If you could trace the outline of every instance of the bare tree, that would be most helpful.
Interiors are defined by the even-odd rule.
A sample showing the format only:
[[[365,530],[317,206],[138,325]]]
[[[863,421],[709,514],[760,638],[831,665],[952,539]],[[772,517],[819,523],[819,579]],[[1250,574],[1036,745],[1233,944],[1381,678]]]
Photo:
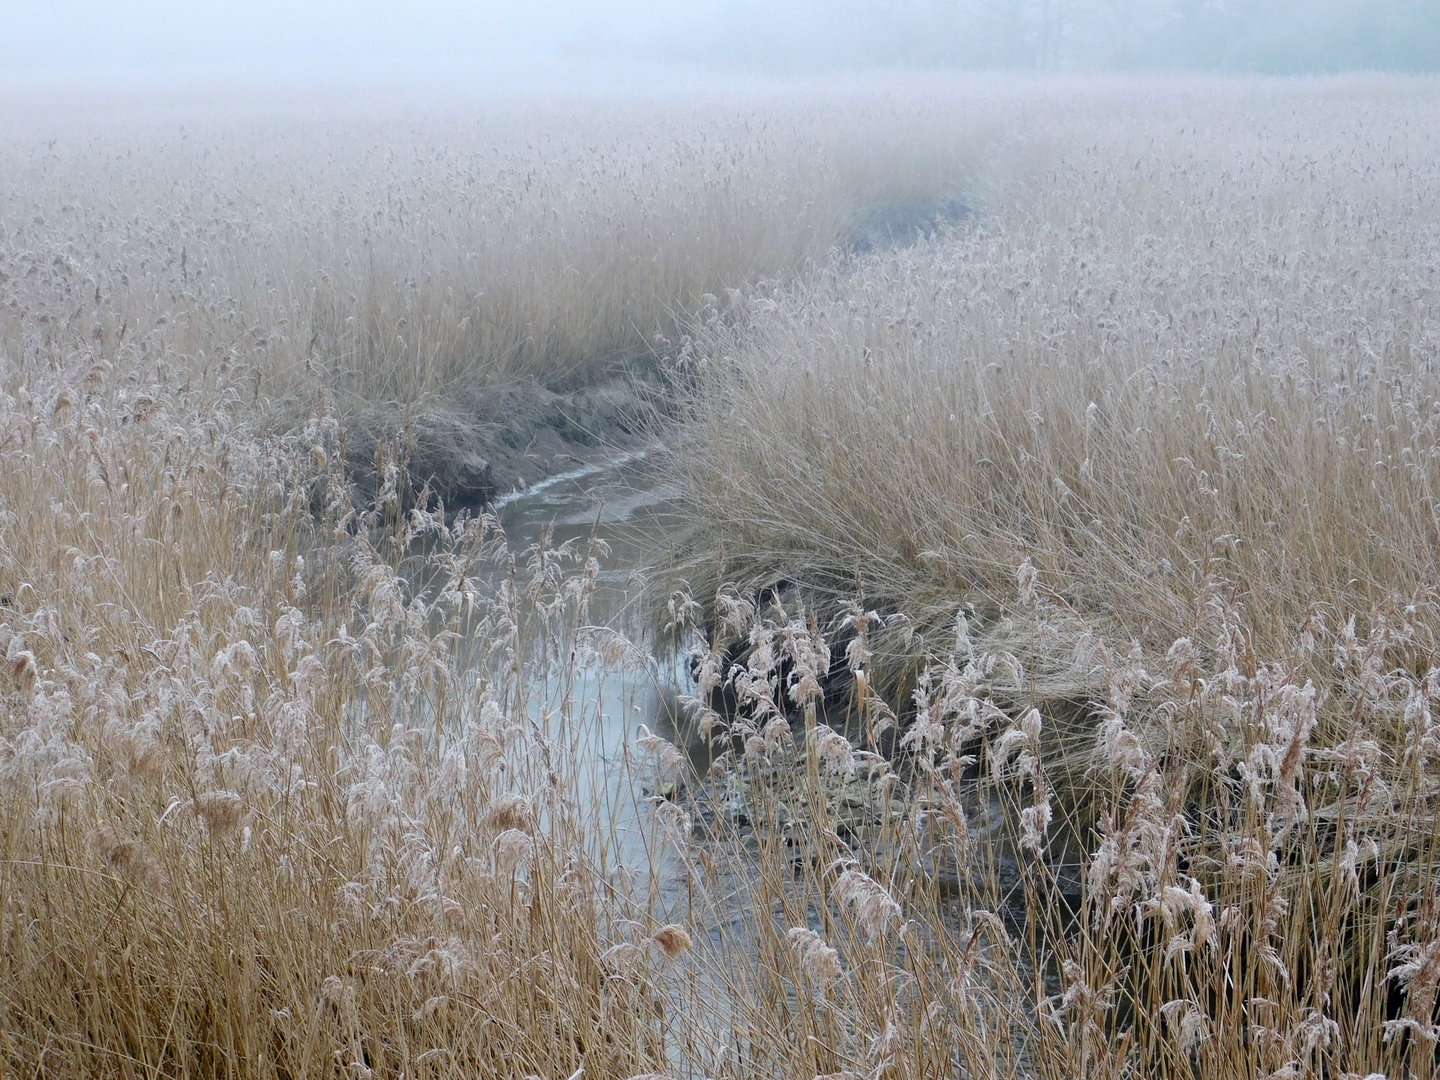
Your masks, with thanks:
[[[1037,0],[960,0],[969,24],[980,48],[976,51],[984,60],[997,66],[1024,67],[1038,67],[1034,30]]]
[[[1043,69],[1051,70],[1063,66],[1067,56],[1067,46],[1073,33],[1075,19],[1074,0],[1038,0],[1034,6],[1036,10],[1035,27],[1035,49],[1036,65]]]

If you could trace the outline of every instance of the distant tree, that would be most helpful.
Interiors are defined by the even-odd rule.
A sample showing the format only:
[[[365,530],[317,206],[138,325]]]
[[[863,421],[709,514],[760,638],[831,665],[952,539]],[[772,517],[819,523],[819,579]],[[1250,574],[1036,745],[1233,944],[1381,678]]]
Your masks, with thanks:
[[[978,51],[986,66],[1033,68],[1039,66],[1034,30],[1036,0],[960,0],[977,43],[982,47]]]
[[[1093,41],[1089,50],[1091,61],[1101,66],[1126,70],[1153,63],[1153,47],[1157,39],[1183,16],[1177,0],[1104,0],[1092,27]]]
[[[1321,73],[1351,70],[1440,71],[1440,0],[1246,0],[1178,0],[1174,25],[1154,38],[1150,60],[1156,65],[1281,74]]]

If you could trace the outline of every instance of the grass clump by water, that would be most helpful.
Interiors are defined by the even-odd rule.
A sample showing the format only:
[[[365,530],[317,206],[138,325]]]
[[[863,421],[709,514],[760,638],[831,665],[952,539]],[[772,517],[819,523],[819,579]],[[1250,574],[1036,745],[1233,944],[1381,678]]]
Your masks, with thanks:
[[[701,639],[694,654],[701,695],[728,684],[739,710],[717,717],[700,697],[689,705],[723,750],[702,802],[716,807],[717,836],[695,861],[715,879],[713,850],[752,852],[730,863],[746,887],[720,978],[740,1019],[731,1036],[752,1055],[753,1075],[1040,1076],[1422,1075],[1434,1069],[1436,1049],[1436,740],[1434,654],[1398,625],[1379,622],[1374,632],[1300,635],[1295,652],[1323,651],[1333,673],[1324,692],[1292,667],[1253,654],[1254,632],[1217,596],[1204,650],[1181,638],[1154,672],[1053,597],[1028,569],[1002,611],[1039,645],[1024,654],[982,644],[963,617],[927,647],[911,718],[888,754],[873,752],[896,718],[878,695],[868,630],[880,617],[854,606],[838,636],[827,639],[803,613],[728,592],[716,604],[714,623],[744,633],[749,659],[722,674],[717,641]],[[1075,645],[1065,658],[1094,682],[1081,722],[1058,710],[1044,673],[1055,664],[1055,641]],[[847,712],[827,708],[823,683],[846,683],[854,706]],[[1389,665],[1425,655],[1426,675]]]
[[[893,747],[929,784],[1014,783],[1007,827],[1028,859],[1049,845],[1054,864],[1013,869],[1035,962],[1058,980],[1036,1003],[1067,1044],[1071,1066],[1104,1074],[1331,1073],[1433,1069],[1436,1015],[1428,977],[1435,897],[1433,720],[1427,687],[1438,669],[1434,492],[1439,451],[1436,319],[1433,104],[1421,85],[1377,81],[1313,87],[1211,87],[1119,103],[1102,88],[1046,128],[1056,155],[970,232],[822,275],[705,342],[673,460],[700,520],[683,573],[704,592],[730,581],[790,610],[803,599],[850,640],[856,581],[877,616],[862,678],[825,682],[824,716],[849,724],[879,708],[900,723],[889,744],[859,726],[865,751]],[[705,621],[716,669],[774,656],[718,613]],[[743,679],[719,698],[745,698]]]
[[[8,372],[0,410],[4,463],[0,630],[5,658],[0,717],[0,1058],[9,1072],[54,1076],[558,1074],[644,1071],[662,1051],[645,999],[651,934],[673,951],[677,934],[649,924],[608,876],[605,834],[578,783],[582,741],[602,700],[580,700],[530,672],[541,649],[572,656],[593,577],[564,550],[512,564],[491,520],[399,511],[393,472],[372,510],[352,506],[333,454],[337,426],[322,416],[286,440],[263,439],[236,417],[233,387],[163,375],[131,352],[112,365]],[[605,951],[624,939],[642,953],[624,989],[605,983]],[[493,559],[509,570],[480,584]]]
[[[1433,259],[1440,222],[1428,196],[1439,158],[1428,136],[1431,103],[1418,87],[1380,82],[1355,88],[1276,89],[1274,99],[1212,88],[1202,110],[1180,95],[1123,106],[1102,94],[1070,116],[1054,160],[966,233],[821,276],[707,342],[674,459],[731,577],[766,572],[848,596],[858,571],[867,594],[927,624],[950,618],[959,603],[985,616],[1014,591],[1015,569],[1028,559],[1063,600],[1157,655],[1190,629],[1214,590],[1232,598],[1267,649],[1303,626],[1340,625],[1398,597],[1419,603],[1434,580],[1437,382]]]

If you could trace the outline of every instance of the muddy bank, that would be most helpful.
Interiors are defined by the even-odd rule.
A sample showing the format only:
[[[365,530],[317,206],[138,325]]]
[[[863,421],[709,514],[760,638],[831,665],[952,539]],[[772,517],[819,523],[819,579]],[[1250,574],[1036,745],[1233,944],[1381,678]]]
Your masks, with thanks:
[[[546,479],[650,444],[661,397],[661,383],[656,373],[629,370],[573,389],[554,390],[532,381],[497,388],[481,405],[470,411],[433,409],[415,412],[406,417],[352,425],[346,456],[351,477],[364,495],[372,495],[378,472],[376,464],[396,452],[404,465],[410,495],[428,486],[449,509],[480,508]]]
[[[973,199],[959,195],[904,199],[876,204],[856,215],[842,227],[839,247],[850,255],[862,255],[913,246],[919,242],[933,240],[972,221],[976,215]]]
[[[364,497],[372,497],[383,460],[403,460],[407,491],[412,496],[427,486],[451,509],[484,507],[544,480],[612,459],[656,441],[656,421],[672,401],[662,364],[631,360],[577,386],[547,386],[534,380],[491,387],[469,402],[437,402],[402,416],[387,408],[364,409],[348,418],[347,466],[351,478]],[[936,239],[976,219],[975,201],[960,195],[890,200],[868,206],[839,223],[834,248],[845,259],[856,259]],[[709,320],[737,318],[741,310],[706,294],[707,306],[693,315],[697,326]]]

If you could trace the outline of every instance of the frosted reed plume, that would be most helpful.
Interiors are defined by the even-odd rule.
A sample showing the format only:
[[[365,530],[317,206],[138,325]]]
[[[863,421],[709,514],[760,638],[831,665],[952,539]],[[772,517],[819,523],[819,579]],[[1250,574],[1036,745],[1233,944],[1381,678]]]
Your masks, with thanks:
[[[798,951],[804,972],[816,986],[822,989],[841,978],[843,974],[837,951],[825,944],[824,938],[804,927],[795,927],[786,932],[789,943]]]
[[[0,383],[0,638],[9,660],[0,680],[0,903],[6,924],[0,970],[0,1061],[65,1076],[125,1075],[137,1069],[184,1075],[384,1075],[446,1065],[471,1071],[636,1072],[664,1065],[654,1024],[615,996],[647,994],[653,965],[642,958],[624,988],[599,982],[603,957],[647,903],[607,879],[603,818],[580,788],[579,743],[603,701],[563,702],[566,720],[548,719],[520,676],[546,652],[576,653],[592,578],[583,548],[530,555],[548,568],[528,592],[510,588],[512,557],[493,520],[445,514],[438,506],[356,505],[336,463],[343,430],[323,411],[287,437],[263,436],[227,374],[198,371],[126,343],[111,362],[56,341],[32,359],[7,359]],[[684,954],[685,929],[666,925],[654,937],[666,956]],[[524,637],[524,624],[543,627],[548,641]]]

